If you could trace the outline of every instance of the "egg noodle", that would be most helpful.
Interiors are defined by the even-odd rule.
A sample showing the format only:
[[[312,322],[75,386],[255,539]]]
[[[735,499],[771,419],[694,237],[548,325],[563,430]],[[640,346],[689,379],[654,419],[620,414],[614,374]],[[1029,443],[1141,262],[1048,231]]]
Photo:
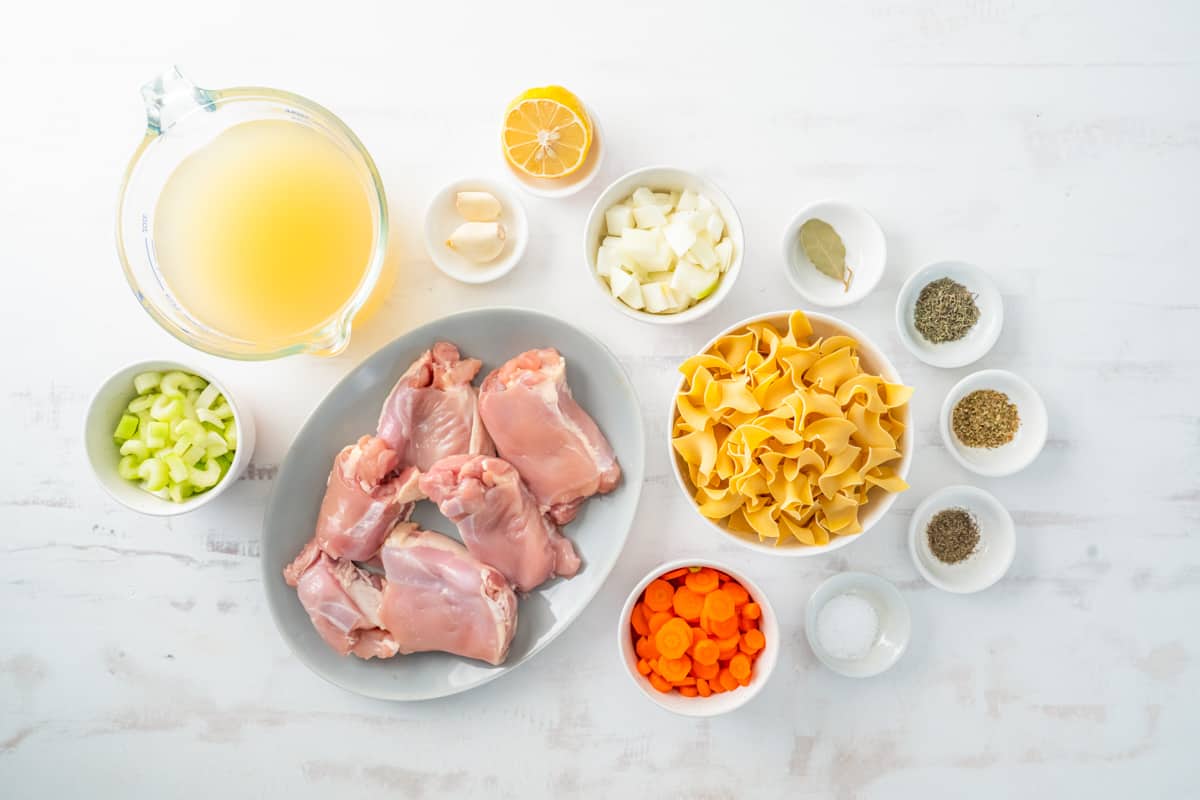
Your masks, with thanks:
[[[677,416],[672,426],[672,444],[686,466],[700,512],[736,531],[779,543],[794,539],[806,545],[826,545],[832,537],[862,532],[857,513],[874,487],[893,493],[909,488],[894,466],[902,456],[899,447],[912,389],[862,371],[855,339],[841,334],[811,341],[812,327],[802,311],[792,312],[783,333],[767,321],[752,323],[741,332],[720,337],[708,350],[687,360],[679,367],[686,379],[676,398]]]

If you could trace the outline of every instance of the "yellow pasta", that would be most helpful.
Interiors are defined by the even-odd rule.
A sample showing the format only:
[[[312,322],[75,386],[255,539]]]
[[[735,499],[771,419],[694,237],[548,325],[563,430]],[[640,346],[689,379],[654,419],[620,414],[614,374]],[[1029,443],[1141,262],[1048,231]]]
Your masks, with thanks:
[[[896,470],[911,387],[890,383],[861,369],[855,339],[841,335],[810,341],[813,331],[803,312],[791,313],[785,332],[766,322],[750,324],[745,331],[720,338],[707,351],[683,362],[684,385],[676,398],[677,415],[672,428],[673,447],[686,466],[698,508],[708,518],[723,522],[729,529],[779,543],[793,540],[809,546],[828,544],[831,538],[862,532],[858,514],[873,490],[898,493],[908,487]]]

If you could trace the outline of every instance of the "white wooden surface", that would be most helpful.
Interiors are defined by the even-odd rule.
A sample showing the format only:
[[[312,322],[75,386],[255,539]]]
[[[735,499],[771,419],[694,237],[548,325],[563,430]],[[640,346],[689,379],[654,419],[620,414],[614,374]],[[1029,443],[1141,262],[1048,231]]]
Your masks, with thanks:
[[[214,3],[21,5],[0,29],[0,146],[4,452],[0,470],[0,776],[5,797],[325,796],[361,791],[406,796],[915,797],[946,796],[1191,796],[1198,778],[1200,445],[1196,213],[1200,208],[1200,7],[1196,3],[986,0],[810,3],[478,3]],[[289,656],[268,618],[259,579],[259,523],[274,472],[302,418],[337,378],[390,337],[451,310],[501,303],[547,308],[604,337],[638,384],[649,431],[648,483],[630,544],[602,593],[568,632],[529,665],[480,690],[442,701],[398,706],[356,698],[319,681]],[[403,260],[402,285],[342,358],[241,365],[189,353],[140,312],[120,274],[112,241],[114,198],[123,168],[143,129],[138,85],[175,61],[202,85],[264,84],[303,93],[335,109],[363,138],[384,172]],[[881,340],[912,385],[920,443],[909,491],[879,528],[835,556],[798,561],[761,558],[719,542],[697,522],[670,480],[662,440],[674,366],[719,328],[752,313],[799,302],[782,275],[778,236],[800,205],[827,196],[863,203],[885,226],[891,253],[883,284],[844,317]],[[581,274],[580,228],[600,185],[569,201],[528,200],[533,237],[526,260],[507,280],[484,288],[456,285],[432,270],[418,240],[425,199],[451,178],[497,169],[496,119],[510,95],[548,81],[578,90],[602,119],[610,150],[601,183],[641,164],[669,162],[702,170],[727,190],[746,222],[748,261],[734,293],[709,319],[677,330],[639,326],[603,306]],[[88,475],[79,437],[87,396],[106,374],[130,360],[174,356],[213,368],[255,404],[261,439],[251,474],[213,507],[171,522],[142,518],[113,505]],[[739,713],[709,722],[674,718],[647,704],[630,686],[614,653],[615,616],[631,583],[660,561],[688,554],[718,556],[757,576],[784,617],[781,665],[764,693]],[[1049,446],[1031,469],[1008,479],[974,479],[953,463],[936,438],[935,415],[944,392],[968,370],[935,371],[907,356],[892,329],[892,303],[902,279],[926,261],[961,257],[990,269],[1004,293],[1007,325],[995,350],[977,366],[1013,368],[1041,389],[1053,418]],[[1019,526],[1019,551],[1007,580],[977,597],[950,597],[919,580],[902,539],[911,510],[932,489],[963,480],[986,487],[1008,505]],[[916,637],[893,672],[859,683],[828,673],[809,652],[800,626],[805,599],[823,577],[853,567],[896,581],[911,604]]]

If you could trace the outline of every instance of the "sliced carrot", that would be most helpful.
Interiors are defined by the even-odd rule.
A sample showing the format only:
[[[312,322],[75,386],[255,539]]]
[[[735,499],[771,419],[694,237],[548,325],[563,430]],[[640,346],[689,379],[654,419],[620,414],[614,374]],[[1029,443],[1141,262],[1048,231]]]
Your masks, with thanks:
[[[698,680],[694,676],[688,675],[680,679],[673,681],[673,685],[678,686],[694,686]]]
[[[710,620],[709,630],[715,638],[725,639],[739,635],[739,624],[736,617],[731,617],[724,620]]]
[[[732,581],[723,583],[721,587],[733,599],[735,607],[739,608],[748,602],[750,598],[748,592],[739,584]]]
[[[661,579],[656,579],[649,584],[644,593],[644,601],[651,611],[665,611],[671,608],[674,590],[670,583]]]
[[[679,688],[679,692],[682,696],[689,697],[696,697],[699,693],[696,687],[692,686],[683,686]]]
[[[717,572],[709,568],[705,567],[697,571],[689,573],[685,578],[685,586],[697,594],[706,594],[719,588],[720,584],[720,579]]]
[[[639,642],[639,655],[648,660],[657,658],[659,654],[657,650],[652,637],[643,637]]]
[[[719,680],[715,678],[708,680],[708,685],[711,691],[716,694],[719,694],[727,691],[722,685]]]
[[[718,589],[705,594],[703,606],[703,612],[711,621],[720,621],[733,618],[736,612],[732,598],[722,590]]]
[[[730,673],[739,683],[743,683],[749,679],[751,672],[751,663],[747,655],[743,653],[739,653],[731,658],[728,669]]]
[[[677,658],[659,658],[659,670],[663,677],[672,682],[680,681],[688,676],[691,668],[691,659],[685,655]]]
[[[726,667],[721,669],[719,676],[720,685],[726,690],[732,691],[739,686],[739,682],[732,674],[729,668]],[[652,682],[655,676],[651,677]]]
[[[645,659],[649,658],[648,652],[646,646],[648,641],[646,637],[639,637],[635,644],[635,651],[639,658]]]
[[[761,616],[761,607],[756,602],[750,602],[742,607],[741,612],[744,617],[751,619],[759,619]]]
[[[703,597],[685,585],[675,590],[673,601],[673,609],[676,615],[690,622],[697,622],[700,618],[704,603]]]
[[[726,639],[721,639],[715,640],[719,648],[719,661],[726,661],[733,657],[739,650],[740,640],[740,636],[735,635]]]
[[[665,679],[656,673],[652,673],[649,677],[649,681],[656,690],[663,693],[670,693],[673,689],[670,683]]]
[[[670,619],[659,627],[655,636],[655,647],[663,656],[673,659],[683,656],[691,645],[691,630],[685,621],[676,617]]]
[[[682,567],[666,573],[659,578],[662,580],[670,582],[685,576],[689,573],[689,569],[686,567]]]
[[[702,628],[693,626],[691,629],[691,637],[693,646],[698,642],[709,638],[708,633]]]
[[[633,628],[639,636],[644,636],[649,635],[649,630],[648,621],[644,612],[644,605],[640,602],[635,605],[631,615],[631,623]]]
[[[637,663],[637,669],[640,674],[647,675],[652,671],[649,663],[645,658],[640,658]]]
[[[756,653],[764,648],[766,643],[765,638],[761,631],[754,629],[743,634],[742,639],[742,644],[752,653]]]
[[[699,696],[704,697],[710,696],[712,692],[707,681],[703,678],[698,678],[696,682],[696,686]]]
[[[743,633],[757,628],[757,620],[752,620],[742,616],[738,623],[738,627]]]
[[[720,666],[717,662],[706,664],[701,663],[693,659],[692,674],[696,677],[711,681],[717,678],[719,674]]]
[[[693,657],[695,661],[705,665],[715,665],[719,658],[720,648],[716,641],[710,639],[706,639],[696,643],[693,649]]]
[[[731,576],[723,572],[717,571],[717,574],[721,582],[726,582],[733,580]]]
[[[659,629],[674,617],[672,613],[668,611],[659,611],[651,614],[648,620],[648,626],[651,636],[656,635]]]

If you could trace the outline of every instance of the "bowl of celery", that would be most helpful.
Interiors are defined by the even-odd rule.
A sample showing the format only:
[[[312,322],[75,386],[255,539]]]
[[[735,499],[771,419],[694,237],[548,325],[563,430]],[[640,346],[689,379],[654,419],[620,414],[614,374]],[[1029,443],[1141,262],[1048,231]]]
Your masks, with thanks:
[[[171,361],[147,361],[129,365],[110,376],[98,389],[89,406],[84,433],[87,456],[100,485],[120,504],[149,515],[168,516],[186,513],[208,503],[235,482],[249,462],[254,444],[254,424],[249,411],[238,403],[220,382],[205,372]]]

